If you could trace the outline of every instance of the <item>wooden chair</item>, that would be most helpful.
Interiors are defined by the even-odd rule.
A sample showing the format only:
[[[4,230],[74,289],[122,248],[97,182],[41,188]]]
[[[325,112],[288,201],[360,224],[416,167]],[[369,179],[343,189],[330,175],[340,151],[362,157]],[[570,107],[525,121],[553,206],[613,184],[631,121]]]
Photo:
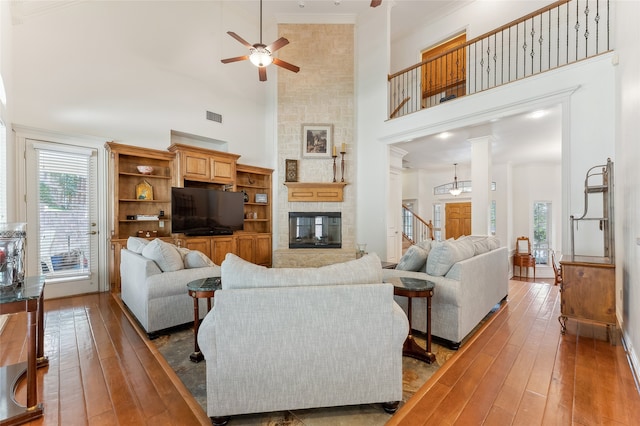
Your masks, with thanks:
[[[558,264],[556,260],[555,255],[555,251],[551,249],[551,259],[552,265],[554,272],[554,285],[557,285],[562,284],[562,274],[561,265]]]
[[[530,241],[528,237],[521,236],[517,238],[516,245],[516,251],[514,255],[514,277],[515,275],[515,267],[518,266],[519,268],[519,277],[522,277],[522,268],[526,268],[526,276],[528,279],[528,272],[530,267],[533,268],[533,275],[534,281],[536,272],[535,269],[536,265],[535,258],[531,253],[531,245]]]

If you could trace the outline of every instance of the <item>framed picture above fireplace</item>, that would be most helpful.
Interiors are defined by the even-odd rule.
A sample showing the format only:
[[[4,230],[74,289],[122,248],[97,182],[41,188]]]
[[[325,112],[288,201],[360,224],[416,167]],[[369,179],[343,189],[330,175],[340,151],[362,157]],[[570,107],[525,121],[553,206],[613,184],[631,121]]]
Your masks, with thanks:
[[[302,158],[332,158],[333,134],[332,136],[333,126],[330,124],[302,124]]]

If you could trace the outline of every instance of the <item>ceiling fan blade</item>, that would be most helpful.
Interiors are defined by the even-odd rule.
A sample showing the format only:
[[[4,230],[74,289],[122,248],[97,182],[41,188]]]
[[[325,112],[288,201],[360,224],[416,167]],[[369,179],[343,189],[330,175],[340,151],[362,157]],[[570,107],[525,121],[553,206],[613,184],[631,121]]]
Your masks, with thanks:
[[[299,67],[284,61],[277,58],[273,58],[273,63],[278,66],[282,67],[286,69],[296,73],[299,72],[300,68]]]
[[[381,5],[382,0],[372,0],[370,6],[372,7],[376,7],[380,5]]]
[[[241,61],[249,59],[249,56],[247,55],[243,56],[235,57],[224,59],[222,59],[221,62],[227,64],[225,63],[230,63],[234,62]]]
[[[272,53],[281,48],[285,46],[290,43],[289,42],[287,38],[281,37],[281,38],[277,40],[271,44],[266,47],[266,49],[270,51]]]
[[[235,33],[231,31],[228,31],[227,34],[228,34],[235,39],[245,46],[250,49],[253,48],[253,45],[249,43],[241,37]]]
[[[258,67],[259,75],[259,80],[262,81],[267,81],[267,78],[266,67]]]

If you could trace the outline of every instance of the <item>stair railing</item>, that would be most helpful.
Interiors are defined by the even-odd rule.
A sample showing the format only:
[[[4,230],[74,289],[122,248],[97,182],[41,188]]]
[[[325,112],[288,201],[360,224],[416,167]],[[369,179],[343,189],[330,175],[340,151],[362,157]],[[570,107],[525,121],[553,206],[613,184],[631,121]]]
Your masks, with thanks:
[[[432,220],[426,221],[416,214],[404,204],[402,205],[403,231],[403,238],[411,242],[411,244],[418,244],[426,240],[434,240],[433,231],[433,225],[431,221]]]
[[[610,51],[611,13],[611,0],[560,0],[453,48],[435,57],[404,69],[388,76],[388,113],[391,120],[462,96],[474,94]]]

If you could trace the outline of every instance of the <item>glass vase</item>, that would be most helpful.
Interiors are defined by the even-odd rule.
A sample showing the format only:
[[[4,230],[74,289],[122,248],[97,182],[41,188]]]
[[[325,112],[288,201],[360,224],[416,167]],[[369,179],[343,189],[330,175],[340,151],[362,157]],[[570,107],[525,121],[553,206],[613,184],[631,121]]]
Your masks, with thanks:
[[[26,236],[26,224],[22,223],[0,223],[0,289],[4,289],[14,287],[21,285],[24,280],[24,244]]]

